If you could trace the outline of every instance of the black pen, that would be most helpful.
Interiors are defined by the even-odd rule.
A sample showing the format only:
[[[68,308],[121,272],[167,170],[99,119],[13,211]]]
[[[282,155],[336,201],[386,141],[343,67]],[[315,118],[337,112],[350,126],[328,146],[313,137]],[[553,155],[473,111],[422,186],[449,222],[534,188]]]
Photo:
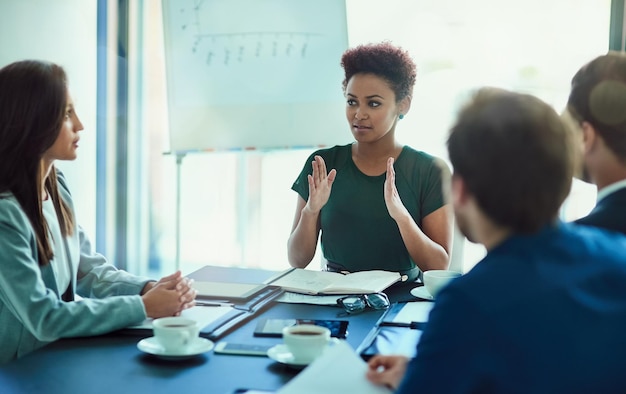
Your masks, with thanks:
[[[197,306],[216,307],[220,307],[224,306],[231,307],[234,305],[231,303],[222,303],[204,302],[195,302],[196,307]]]
[[[413,329],[423,329],[423,328],[426,323],[422,322],[417,322],[413,321],[409,323],[401,322],[381,322],[380,325],[382,328],[383,326],[390,327],[403,327]]]

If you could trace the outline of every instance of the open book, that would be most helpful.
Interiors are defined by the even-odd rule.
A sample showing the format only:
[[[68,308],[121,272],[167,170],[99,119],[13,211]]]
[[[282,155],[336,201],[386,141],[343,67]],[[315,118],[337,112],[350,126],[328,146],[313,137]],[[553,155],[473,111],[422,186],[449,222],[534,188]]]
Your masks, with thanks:
[[[397,272],[378,270],[363,271],[346,274],[324,271],[319,271],[296,268],[292,268],[270,283],[275,286],[280,286],[283,290],[292,292],[315,295],[330,294],[364,294],[380,292],[384,290],[392,284],[401,280],[401,275]]]

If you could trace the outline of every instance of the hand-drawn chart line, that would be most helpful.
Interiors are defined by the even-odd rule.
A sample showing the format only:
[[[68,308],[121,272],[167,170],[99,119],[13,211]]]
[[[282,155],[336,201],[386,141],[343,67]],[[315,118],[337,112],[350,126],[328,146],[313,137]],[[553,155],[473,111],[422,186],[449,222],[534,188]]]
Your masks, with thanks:
[[[255,32],[247,32],[225,33],[216,33],[196,34],[195,37],[204,38],[218,37],[225,36],[257,36],[272,35],[277,37],[286,35],[293,36],[303,36],[307,37],[314,36],[322,36],[322,33],[304,32],[282,31],[257,31]]]
[[[302,59],[306,57],[310,38],[324,36],[320,33],[284,31],[262,31],[257,32],[215,33],[200,34],[196,34],[194,42],[192,46],[192,53],[196,54],[201,45],[207,46],[206,51],[206,57],[205,61],[207,65],[212,65],[217,56],[222,56],[223,65],[228,65],[233,57],[239,62],[243,62],[248,51],[256,58],[260,58],[265,50],[270,51],[267,54],[275,58],[281,55],[289,57],[296,56],[298,53]],[[257,37],[256,45],[254,49],[246,48],[250,44],[247,40]],[[213,46],[224,41],[225,39],[227,44],[217,47]],[[279,43],[285,39],[288,41],[283,48]],[[269,39],[271,41],[268,46]],[[208,44],[203,44],[208,41]],[[298,44],[294,43],[295,40]]]
[[[255,58],[261,58],[264,49],[269,50],[272,57],[277,58],[280,54],[290,57],[298,52],[301,58],[306,58],[310,37],[322,37],[323,33],[311,32],[283,31],[248,31],[229,33],[202,33],[203,28],[200,15],[204,0],[195,0],[192,9],[194,23],[185,23],[180,27],[184,32],[190,25],[194,26],[197,33],[193,35],[193,43],[190,49],[194,55],[198,52],[201,45],[207,46],[205,61],[206,65],[212,65],[218,56],[222,56],[224,65],[228,65],[234,55],[238,62],[243,62],[246,52],[253,52]],[[246,49],[252,36],[259,38],[253,51]],[[227,43],[220,49],[212,46],[225,39]],[[283,41],[287,37],[288,42],[282,49],[279,45],[279,41]],[[294,40],[299,41],[300,47],[296,48]],[[179,12],[186,13],[185,6]],[[265,42],[272,39],[270,46]],[[237,39],[241,40],[238,42],[231,42]],[[241,42],[245,40],[245,44]]]

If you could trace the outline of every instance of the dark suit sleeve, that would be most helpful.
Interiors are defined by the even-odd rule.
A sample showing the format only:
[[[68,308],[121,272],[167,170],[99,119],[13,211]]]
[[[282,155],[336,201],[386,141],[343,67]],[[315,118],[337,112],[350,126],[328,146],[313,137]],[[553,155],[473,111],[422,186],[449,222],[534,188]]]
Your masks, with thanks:
[[[442,291],[429,317],[429,321],[417,347],[417,355],[409,364],[404,378],[398,390],[398,394],[418,393],[467,393],[480,391],[481,370],[484,366],[481,359],[489,335],[488,330],[485,326],[486,320],[476,306],[469,302],[463,292],[456,289],[447,288]]]
[[[596,227],[602,228],[626,234],[626,187],[610,194],[601,200],[588,215],[575,221],[576,224],[586,225]]]

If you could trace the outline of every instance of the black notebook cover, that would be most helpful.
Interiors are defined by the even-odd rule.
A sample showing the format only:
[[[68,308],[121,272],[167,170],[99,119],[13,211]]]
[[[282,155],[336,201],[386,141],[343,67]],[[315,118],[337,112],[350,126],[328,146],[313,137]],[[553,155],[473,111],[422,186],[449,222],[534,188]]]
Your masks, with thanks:
[[[251,297],[245,302],[232,304],[232,310],[223,315],[200,330],[200,336],[212,340],[218,339],[250,319],[254,318],[256,314],[272,306],[275,299],[279,297],[283,292],[281,288],[276,286],[265,286],[263,290]],[[124,334],[135,335],[147,337],[153,335],[152,328],[142,328],[126,328],[119,331]]]

